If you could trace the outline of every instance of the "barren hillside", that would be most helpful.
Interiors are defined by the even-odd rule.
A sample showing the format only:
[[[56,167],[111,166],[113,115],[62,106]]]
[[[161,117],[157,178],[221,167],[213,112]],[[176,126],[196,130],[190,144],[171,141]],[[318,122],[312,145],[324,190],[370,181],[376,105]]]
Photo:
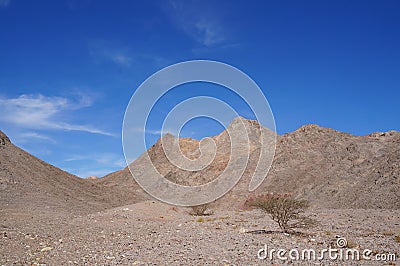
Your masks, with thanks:
[[[278,143],[276,155],[272,169],[260,190],[283,191],[293,192],[302,197],[310,199],[314,204],[334,208],[377,208],[400,209],[400,132],[375,133],[367,136],[359,137],[315,125],[306,125],[292,133],[284,135]]]
[[[370,135],[360,137],[315,125],[306,125],[293,132],[277,137],[277,144],[275,156],[271,170],[262,185],[257,189],[256,193],[271,192],[290,192],[300,197],[309,199],[316,206],[335,208],[400,208],[400,133],[395,131],[383,133],[374,133]],[[217,144],[217,154],[212,164],[200,171],[187,171],[180,169],[169,162],[164,153],[161,139],[148,150],[151,159],[157,170],[165,177],[174,182],[186,185],[203,184],[217,177],[224,171],[230,157],[230,146],[229,137],[225,131],[213,138]],[[260,130],[266,130],[255,121],[243,119],[247,128],[251,145],[251,153],[249,163],[243,177],[233,190],[217,202],[218,205],[239,207],[249,194],[248,186],[252,171],[255,169],[260,150],[259,137]],[[137,193],[141,190],[131,176],[129,168],[108,175],[97,182],[112,187],[127,187]],[[192,139],[182,139],[178,140],[171,135],[163,136],[165,143],[179,142],[181,149],[186,156],[193,159],[199,156],[199,141]],[[130,165],[136,169],[144,168],[143,163],[145,153]],[[239,120],[235,119],[229,127],[233,127]],[[145,175],[146,169],[142,169]]]
[[[136,202],[136,198],[131,192],[116,188],[112,189],[106,188],[84,179],[79,178],[53,166],[33,156],[12,144],[8,137],[0,130],[0,200],[1,212],[7,213],[14,212],[24,215],[26,210],[32,211],[38,215],[49,213],[56,215],[61,215],[71,213],[86,213],[100,210],[124,204]]]

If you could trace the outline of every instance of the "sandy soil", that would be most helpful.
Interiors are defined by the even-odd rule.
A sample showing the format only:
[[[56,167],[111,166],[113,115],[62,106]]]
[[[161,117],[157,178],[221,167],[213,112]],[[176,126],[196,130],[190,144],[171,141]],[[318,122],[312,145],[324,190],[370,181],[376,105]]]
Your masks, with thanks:
[[[45,210],[38,216],[30,212],[20,213],[10,210],[1,212],[0,231],[0,265],[277,265],[284,264],[309,265],[400,265],[400,244],[395,238],[400,232],[400,210],[340,210],[316,209],[308,211],[310,216],[319,220],[320,224],[313,229],[301,230],[301,234],[282,234],[272,220],[259,211],[234,211],[214,210],[214,215],[202,217],[190,216],[189,209],[179,208],[153,201],[147,201],[135,204],[80,216],[69,215],[52,217],[51,210]],[[257,256],[258,251],[266,244],[269,249],[296,249],[300,252],[305,249],[314,249],[317,253],[329,247],[337,248],[337,237],[346,238],[349,248],[357,249],[362,253],[364,249],[371,249],[371,260],[330,260],[327,253],[324,260],[281,260],[275,256],[273,260],[260,260]],[[375,254],[395,254],[396,261],[381,262],[375,260]],[[260,229],[268,232],[259,233]]]

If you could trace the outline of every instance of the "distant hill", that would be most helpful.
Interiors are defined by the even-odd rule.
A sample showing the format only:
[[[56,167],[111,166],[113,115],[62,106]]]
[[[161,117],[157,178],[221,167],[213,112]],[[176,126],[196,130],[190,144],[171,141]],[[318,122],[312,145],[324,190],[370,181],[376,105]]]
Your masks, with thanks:
[[[395,131],[383,133],[374,133],[370,135],[361,137],[314,125],[306,125],[293,132],[277,137],[277,147],[271,170],[261,186],[257,189],[256,193],[273,192],[285,192],[292,193],[299,197],[309,199],[312,204],[316,206],[332,208],[373,208],[400,209],[400,133]],[[212,164],[200,171],[184,171],[172,165],[164,154],[161,139],[147,151],[159,172],[166,178],[174,182],[186,185],[203,184],[215,178],[224,171],[229,159],[230,147],[229,137],[225,131],[213,138],[217,146],[217,154]],[[255,167],[260,150],[260,130],[273,134],[255,121],[238,118],[228,127],[234,127],[235,123],[242,121],[246,124],[251,145],[250,162],[242,179],[229,193],[215,203],[225,207],[239,207],[249,195],[248,186],[252,171]],[[140,196],[141,190],[132,177],[128,167],[99,179],[98,183],[108,187],[128,189]],[[192,139],[178,139],[168,134],[162,137],[167,144],[178,141],[182,150],[186,156],[193,159],[199,156],[199,141]],[[143,164],[145,153],[130,165],[146,174]]]
[[[0,212],[8,213],[10,212],[23,214],[28,213],[34,213],[38,215],[52,213],[55,215],[60,215],[72,213],[76,214],[97,211],[116,206],[137,202],[138,199],[132,192],[117,188],[110,189],[101,185],[96,184],[89,180],[82,179],[53,166],[33,156],[12,144],[8,137],[0,130]]]

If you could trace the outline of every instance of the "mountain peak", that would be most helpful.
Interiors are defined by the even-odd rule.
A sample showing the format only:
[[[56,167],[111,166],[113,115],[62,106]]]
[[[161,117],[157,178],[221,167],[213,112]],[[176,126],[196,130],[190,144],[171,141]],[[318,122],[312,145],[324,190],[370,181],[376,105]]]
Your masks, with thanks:
[[[10,139],[8,138],[6,134],[4,134],[0,129],[0,145],[5,145],[7,143],[11,143]]]
[[[174,135],[170,133],[165,133],[167,134],[163,134],[160,139],[168,140],[172,140],[176,138],[175,137]]]
[[[260,126],[259,122],[257,120],[253,120],[247,119],[241,116],[237,116],[239,117],[234,118],[230,124],[229,124],[228,128],[232,129],[241,123],[243,123],[245,127],[249,129],[252,128],[259,128]]]
[[[316,124],[307,124],[305,125],[304,125],[297,129],[296,131],[303,131],[301,132],[310,131],[317,131],[324,130],[325,128]]]
[[[294,133],[304,133],[308,134],[323,133],[339,133],[343,134],[345,133],[329,128],[323,127],[319,125],[315,124],[307,124],[302,126],[293,132]]]
[[[245,118],[241,116],[238,116],[232,120],[231,124],[240,122],[244,122],[253,124],[256,123],[258,124],[258,121],[257,120],[253,120]]]

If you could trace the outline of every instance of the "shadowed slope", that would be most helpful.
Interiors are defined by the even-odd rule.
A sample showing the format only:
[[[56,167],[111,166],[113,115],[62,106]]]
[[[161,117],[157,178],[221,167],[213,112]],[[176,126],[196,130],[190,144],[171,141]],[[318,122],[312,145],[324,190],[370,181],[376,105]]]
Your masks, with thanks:
[[[121,189],[111,189],[98,185],[91,181],[79,178],[47,163],[33,156],[12,144],[6,135],[0,131],[0,204],[2,212],[14,212],[28,215],[33,212],[36,215],[46,214],[61,215],[75,213],[86,213],[101,210],[115,206],[136,202],[136,196],[129,191],[124,191]]]

